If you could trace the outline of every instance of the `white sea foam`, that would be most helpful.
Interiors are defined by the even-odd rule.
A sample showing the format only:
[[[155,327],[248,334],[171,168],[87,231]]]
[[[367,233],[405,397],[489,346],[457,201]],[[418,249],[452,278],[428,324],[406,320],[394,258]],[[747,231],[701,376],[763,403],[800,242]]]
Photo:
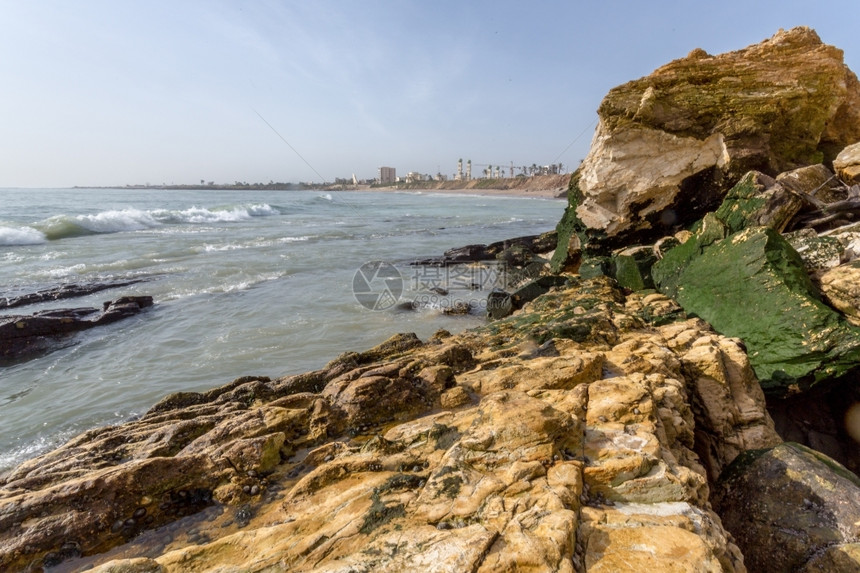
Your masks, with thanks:
[[[149,213],[136,209],[129,209],[103,211],[95,215],[80,215],[74,218],[81,226],[95,233],[108,233],[142,230],[161,225]]]
[[[22,227],[18,228],[10,227],[0,227],[0,245],[8,246],[17,245],[27,245],[42,244],[47,242],[47,237],[41,232],[35,229],[28,227]]]
[[[215,208],[211,209],[203,207],[195,206],[179,211],[172,211],[160,210],[153,213],[160,221],[175,223],[193,223],[191,224],[234,222],[242,221],[257,217],[271,216],[279,214],[278,210],[270,205],[264,203],[260,204],[246,204],[223,208]]]

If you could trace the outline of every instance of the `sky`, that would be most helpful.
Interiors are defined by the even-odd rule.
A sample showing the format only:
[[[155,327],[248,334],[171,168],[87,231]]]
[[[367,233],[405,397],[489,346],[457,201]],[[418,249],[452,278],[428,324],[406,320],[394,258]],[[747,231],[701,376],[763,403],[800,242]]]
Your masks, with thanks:
[[[805,25],[815,29],[823,41],[843,49],[848,67],[860,73],[860,37],[856,30],[858,0],[697,2],[676,0],[627,1],[311,0],[146,0],[0,0],[0,187],[46,187],[254,182],[317,182],[355,175],[360,179],[376,177],[378,166],[394,166],[399,176],[411,171],[452,176],[459,158],[472,160],[474,175],[485,165],[546,165],[559,162],[573,169],[587,154],[601,99],[612,87],[643,76],[698,47],[714,55],[758,43],[783,28]]]

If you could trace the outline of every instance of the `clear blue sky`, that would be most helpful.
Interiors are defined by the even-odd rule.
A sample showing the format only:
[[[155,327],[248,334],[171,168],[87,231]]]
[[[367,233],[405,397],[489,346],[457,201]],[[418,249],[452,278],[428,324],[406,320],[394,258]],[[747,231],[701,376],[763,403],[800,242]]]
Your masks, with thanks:
[[[26,187],[246,181],[315,181],[320,177],[267,125],[266,121],[324,177],[374,177],[380,165],[396,166],[399,175],[409,171],[454,173],[458,157],[485,164],[577,164],[587,152],[600,100],[610,88],[648,73],[699,46],[712,54],[741,48],[772,36],[780,27],[813,26],[825,42],[843,48],[848,66],[860,73],[857,1],[630,1],[582,2],[305,0],[301,1],[132,0],[0,0],[0,187]]]

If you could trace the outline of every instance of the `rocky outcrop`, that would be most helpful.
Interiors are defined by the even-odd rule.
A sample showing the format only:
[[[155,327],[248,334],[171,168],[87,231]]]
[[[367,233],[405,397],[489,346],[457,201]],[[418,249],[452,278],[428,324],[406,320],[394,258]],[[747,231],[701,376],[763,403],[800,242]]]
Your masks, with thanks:
[[[474,244],[446,250],[441,257],[421,259],[414,261],[412,265],[443,266],[466,263],[498,260],[517,266],[525,266],[530,263],[535,256],[551,252],[555,249],[557,242],[557,236],[555,231],[550,231],[539,235],[524,236],[488,244]]]
[[[40,289],[33,292],[26,292],[19,294],[7,292],[5,296],[0,296],[0,309],[14,308],[37,303],[79,297],[110,289],[133,285],[143,281],[145,279],[131,279],[81,284],[75,283],[67,283],[47,288]]]
[[[553,290],[527,304],[519,314],[456,337],[442,333],[426,342],[404,334],[366,352],[345,354],[320,371],[274,380],[248,376],[211,392],[171,394],[136,422],[90,431],[53,452],[19,466],[0,479],[0,568],[13,569],[66,562],[79,567],[117,559],[100,570],[184,571],[191,561],[200,572],[234,567],[256,572],[278,567],[294,571],[379,570],[499,571],[526,567],[562,571],[668,567],[682,571],[745,571],[742,556],[709,504],[710,483],[743,451],[780,444],[743,349],[735,341],[715,334],[703,321],[685,319],[675,304],[661,294],[625,294],[603,277]]]
[[[560,249],[554,257],[555,271],[569,263],[567,255],[573,233],[583,245],[622,247],[667,236],[719,206],[725,191],[750,169],[772,175],[806,165],[832,161],[845,146],[860,140],[860,82],[844,64],[841,50],[822,43],[815,32],[807,28],[794,28],[743,50],[712,56],[699,49],[658,69],[648,76],[611,89],[598,108],[599,122],[589,153],[571,181],[568,210],[558,228]]]
[[[0,360],[18,359],[45,352],[57,347],[75,333],[115,322],[134,315],[153,304],[152,296],[130,296],[111,301],[105,302],[101,311],[91,308],[63,309],[37,312],[31,315],[9,315],[0,317]]]

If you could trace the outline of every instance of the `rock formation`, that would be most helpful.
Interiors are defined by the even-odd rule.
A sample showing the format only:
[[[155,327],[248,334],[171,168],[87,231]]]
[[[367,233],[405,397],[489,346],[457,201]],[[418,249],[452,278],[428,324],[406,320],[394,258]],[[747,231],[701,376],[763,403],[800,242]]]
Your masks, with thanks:
[[[0,317],[0,360],[19,359],[48,351],[60,345],[75,333],[115,322],[136,314],[153,304],[152,296],[128,296],[112,301],[105,302],[101,311],[94,308],[83,308],[42,311],[29,315],[8,315]]]
[[[766,41],[735,52],[712,56],[699,49],[658,69],[648,76],[612,89],[600,105],[598,126],[589,153],[578,170],[569,198],[570,206],[559,228],[560,244],[569,247],[556,252],[554,263],[557,271],[565,266],[568,252],[580,248],[570,240],[620,247],[669,235],[718,206],[725,191],[749,170],[758,170],[772,176],[787,170],[824,161],[831,162],[844,147],[860,140],[860,81],[844,64],[841,50],[822,43],[815,32],[807,28],[796,28],[778,33]]]
[[[5,296],[0,296],[0,309],[14,308],[37,303],[85,296],[100,291],[132,285],[143,281],[145,279],[130,279],[80,284],[76,283],[66,283],[56,286],[40,289],[33,292],[26,292],[19,294],[7,292]]]
[[[368,352],[345,354],[320,371],[276,380],[248,377],[204,394],[186,393],[167,397],[136,422],[91,431],[3,476],[0,487],[0,566],[8,569],[146,556],[151,570],[181,571],[191,562],[198,571],[238,567],[250,572],[280,567],[295,571],[384,570],[496,571],[522,567],[561,571],[616,571],[623,562],[647,569],[669,567],[682,571],[744,571],[742,556],[709,504],[710,484],[742,451],[779,444],[754,374],[738,342],[717,335],[699,320],[688,320],[665,295],[625,295],[603,276],[540,297],[514,316],[460,336],[442,334],[425,343],[403,334]],[[120,545],[124,547],[106,556],[87,557]]]

